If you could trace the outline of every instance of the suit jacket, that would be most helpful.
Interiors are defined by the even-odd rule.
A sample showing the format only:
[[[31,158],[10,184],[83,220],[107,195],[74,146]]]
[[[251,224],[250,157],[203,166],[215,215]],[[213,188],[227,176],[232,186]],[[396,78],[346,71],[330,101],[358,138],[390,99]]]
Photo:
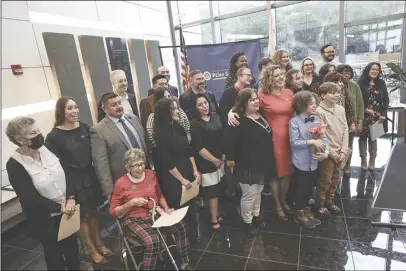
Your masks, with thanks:
[[[195,116],[193,116],[196,110],[196,95],[191,89],[186,92],[182,93],[182,94],[179,99],[180,105],[180,106],[186,114],[190,120],[194,119]],[[208,98],[210,104],[210,108],[211,112],[218,112],[218,105],[215,96],[212,92],[208,91],[205,91],[204,95]]]
[[[149,116],[154,110],[154,96],[149,96],[149,97],[142,99],[140,103],[140,115],[141,123],[144,128],[146,128],[146,124]]]
[[[139,116],[137,104],[136,98],[134,94],[127,92],[128,98],[128,100],[130,104],[134,115]],[[102,110],[101,105],[101,101],[99,101],[97,109],[98,113],[97,117],[97,121],[100,122],[106,115],[104,111]]]
[[[131,147],[125,137],[112,120],[107,116],[90,129],[92,159],[101,187],[104,196],[110,195],[113,191],[114,184],[117,179],[127,172],[123,162],[125,152]],[[138,133],[141,141],[141,147],[145,153],[146,157],[148,157],[148,151],[145,142],[145,138],[144,129],[141,124],[138,117],[127,113],[124,117],[127,121],[131,123]],[[148,162],[151,159],[147,158]]]

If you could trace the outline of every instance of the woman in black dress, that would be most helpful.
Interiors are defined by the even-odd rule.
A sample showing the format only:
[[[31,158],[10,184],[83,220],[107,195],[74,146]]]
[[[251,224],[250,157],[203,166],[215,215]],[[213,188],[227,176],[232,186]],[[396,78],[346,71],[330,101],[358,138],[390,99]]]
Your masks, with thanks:
[[[97,219],[95,215],[97,205],[101,199],[101,193],[97,178],[92,163],[89,131],[90,127],[86,124],[79,121],[79,110],[73,98],[65,97],[61,97],[56,103],[54,128],[46,137],[45,145],[51,151],[60,159],[60,163],[64,166],[67,182],[72,182],[74,187],[76,198],[76,202],[80,204],[81,222],[79,233],[83,240],[88,254],[94,263],[107,263],[107,259],[103,256],[112,256],[113,254],[103,243],[101,238]]]
[[[264,183],[276,177],[276,170],[272,137],[272,131],[266,120],[260,115],[259,110],[260,101],[256,92],[252,89],[244,89],[239,92],[233,111],[237,113],[240,117],[240,125],[235,127],[228,126],[225,131],[225,152],[228,166],[235,169],[234,174],[241,187],[242,192],[241,203],[241,215],[247,228],[250,233],[254,233],[259,224],[259,220],[261,200],[261,193],[264,187]]]
[[[218,114],[210,111],[210,104],[207,98],[204,94],[197,94],[196,101],[196,107],[195,118],[191,124],[191,128],[192,144],[193,148],[196,152],[196,163],[199,170],[202,175],[202,188],[203,196],[208,198],[211,217],[212,228],[215,230],[221,228],[218,220],[219,215],[218,210],[218,198],[220,194],[220,189],[219,187],[220,179],[224,174],[223,160],[224,160],[222,139],[223,137],[223,131],[221,121]]]
[[[361,160],[361,169],[364,171],[368,170],[373,171],[375,170],[375,161],[377,154],[377,140],[372,141],[370,134],[370,126],[378,121],[383,122],[386,120],[386,116],[389,104],[389,98],[387,88],[384,80],[380,78],[382,73],[380,63],[376,62],[370,62],[364,69],[358,83],[362,92],[365,110],[364,115],[363,128],[359,135],[359,149]],[[369,152],[369,162],[367,165],[367,148]],[[388,127],[384,125],[385,133]]]
[[[158,154],[161,167],[160,185],[170,207],[177,209],[180,207],[180,203],[183,185],[188,190],[191,186],[191,182],[195,181],[200,185],[200,174],[197,169],[192,149],[191,148],[184,128],[178,123],[179,115],[179,106],[176,100],[172,98],[163,98],[156,104],[153,127],[154,133],[154,138],[156,146],[156,153]],[[192,240],[197,237],[196,203],[194,199],[185,204],[190,206],[185,219],[189,226],[189,231],[192,235]]]

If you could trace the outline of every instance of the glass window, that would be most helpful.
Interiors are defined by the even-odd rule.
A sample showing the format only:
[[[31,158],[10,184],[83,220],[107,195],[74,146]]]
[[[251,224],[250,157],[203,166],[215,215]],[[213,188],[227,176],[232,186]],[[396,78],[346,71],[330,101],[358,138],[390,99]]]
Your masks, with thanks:
[[[221,37],[221,41],[222,43],[260,38],[268,36],[268,16],[267,11],[260,12],[241,16],[220,21]]]
[[[259,7],[263,7],[267,5],[266,1],[213,1],[213,8],[214,16],[222,15],[240,11]]]
[[[206,23],[208,24],[204,24],[192,27],[182,29],[186,45],[186,46],[191,45],[212,44],[213,40],[211,28],[211,23]],[[177,40],[177,43],[179,46],[180,42],[180,35],[178,29],[175,33],[175,36]]]
[[[179,25],[179,18],[182,24],[197,21],[204,19],[210,18],[209,1],[170,1],[172,6],[173,20],[174,26]]]
[[[282,7],[276,9],[276,45],[277,49],[284,49],[289,50],[294,66],[298,67],[301,60],[309,55],[317,62],[321,60],[320,49],[324,44],[332,43],[338,50],[339,36],[339,1],[310,1],[298,4]],[[336,55],[338,59],[338,51]]]
[[[375,61],[379,61],[382,65],[384,73],[390,73],[390,69],[385,64],[389,62],[393,62],[400,64],[402,44],[402,28],[403,20],[398,20],[394,21],[388,21],[365,25],[360,25],[346,28],[346,63],[352,66],[357,76],[358,77],[365,66],[370,62]]]
[[[386,0],[384,1],[346,1],[345,8],[345,21],[348,22],[359,20],[379,17],[389,15],[401,13],[405,12],[405,1],[390,1]]]

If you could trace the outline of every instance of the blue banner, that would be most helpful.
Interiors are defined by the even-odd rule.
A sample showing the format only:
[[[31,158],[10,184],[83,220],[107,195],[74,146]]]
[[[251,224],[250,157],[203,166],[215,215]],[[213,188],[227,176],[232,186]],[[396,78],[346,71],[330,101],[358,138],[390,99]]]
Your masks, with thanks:
[[[217,101],[219,101],[224,90],[225,80],[228,74],[229,64],[230,59],[235,52],[244,52],[247,58],[249,66],[253,75],[259,80],[258,75],[259,73],[257,65],[261,57],[260,44],[259,39],[245,41],[219,44],[197,45],[187,46],[187,53],[190,70],[195,69],[201,70],[206,81],[207,89],[215,94]]]

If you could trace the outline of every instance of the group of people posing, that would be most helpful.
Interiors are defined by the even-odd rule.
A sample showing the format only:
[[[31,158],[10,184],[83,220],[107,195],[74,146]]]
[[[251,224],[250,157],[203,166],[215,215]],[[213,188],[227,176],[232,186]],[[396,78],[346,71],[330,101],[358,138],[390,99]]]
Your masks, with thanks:
[[[246,56],[241,52],[232,56],[223,94],[219,102],[206,88],[202,72],[194,69],[189,74],[189,90],[180,95],[176,87],[169,85],[170,74],[163,65],[152,79],[153,88],[148,91],[149,96],[141,101],[139,118],[134,96],[127,92],[128,85],[124,71],[116,70],[110,74],[114,92],[103,94],[99,104],[98,123],[91,127],[79,120],[79,109],[73,97],[62,97],[56,103],[54,129],[44,138],[33,118],[17,117],[10,121],[6,129],[7,137],[18,147],[6,164],[10,182],[19,198],[24,212],[34,234],[42,243],[48,269],[79,270],[78,246],[75,235],[57,242],[58,229],[62,213],[71,216],[77,211],[76,206],[80,204],[81,225],[79,233],[87,253],[95,263],[105,263],[113,253],[102,242],[96,217],[97,207],[106,197],[110,204],[110,214],[120,220],[127,234],[134,236],[144,245],[143,270],[154,270],[162,244],[157,233],[152,227],[152,197],[158,204],[157,211],[158,215],[180,208],[182,190],[191,188],[193,181],[201,186],[201,196],[207,200],[210,211],[209,221],[214,231],[219,231],[223,220],[218,210],[218,198],[224,193],[230,198],[239,198],[238,209],[249,233],[254,233],[260,224],[261,194],[273,194],[277,216],[286,221],[291,214],[295,222],[306,228],[314,228],[322,222],[313,215],[314,211],[320,215],[338,214],[341,210],[334,202],[335,191],[339,183],[341,168],[348,180],[353,138],[358,132],[362,171],[374,170],[377,151],[376,141],[370,141],[369,126],[378,121],[384,122],[388,105],[388,95],[384,81],[380,79],[381,65],[375,61],[366,66],[358,82],[351,81],[353,70],[348,64],[334,64],[334,48],[328,44],[320,50],[326,62],[316,74],[316,63],[308,57],[302,61],[300,69],[293,69],[287,50],[278,50],[274,56],[261,59],[259,81],[252,75]],[[199,241],[199,230],[196,199],[183,204],[189,207],[185,220],[166,229],[173,235],[181,257],[181,270],[191,269],[189,254],[190,242]],[[316,185],[315,208],[310,208],[309,201]],[[367,148],[370,155],[367,163]]]

